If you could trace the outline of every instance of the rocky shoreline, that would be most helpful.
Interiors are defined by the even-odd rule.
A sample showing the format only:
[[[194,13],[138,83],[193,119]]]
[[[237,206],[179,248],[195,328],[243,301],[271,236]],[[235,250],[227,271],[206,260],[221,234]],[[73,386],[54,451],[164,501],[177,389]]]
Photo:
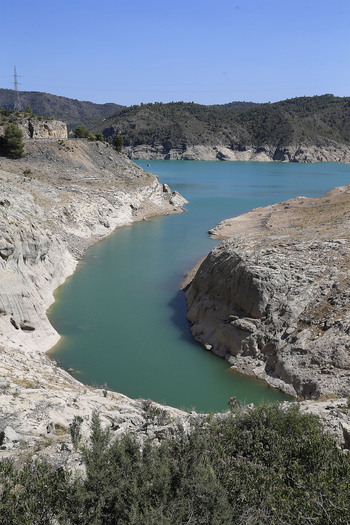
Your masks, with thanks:
[[[151,413],[174,426],[179,419],[184,425],[191,416],[176,409],[146,405],[142,401],[129,399],[125,396],[102,389],[94,389],[81,384],[47,357],[46,353],[57,341],[59,337],[46,316],[46,310],[53,301],[53,292],[73,271],[86,248],[109,234],[116,228],[151,216],[181,212],[185,199],[158,181],[157,177],[147,173],[105,143],[84,141],[44,139],[26,142],[26,157],[16,160],[0,158],[0,457],[31,453],[44,455],[63,463],[73,464],[79,460],[71,447],[69,429],[75,417],[82,418],[81,429],[83,436],[88,436],[92,411],[97,410],[104,424],[110,425],[116,435],[130,428],[142,435],[156,434],[148,420]],[[155,430],[160,435],[164,430],[162,424]]]
[[[104,143],[58,139],[26,141],[26,158],[15,160],[0,158],[0,428],[0,458],[43,457],[58,465],[79,471],[81,464],[80,454],[73,447],[70,432],[72,423],[79,421],[83,442],[88,439],[92,413],[97,410],[103,424],[111,429],[113,437],[132,430],[142,439],[146,437],[157,439],[176,434],[178,424],[188,430],[200,415],[193,413],[189,414],[174,408],[161,406],[149,400],[132,400],[121,394],[83,385],[49,359],[45,352],[55,344],[59,337],[49,322],[45,312],[54,299],[53,292],[73,271],[86,248],[106,236],[119,226],[156,215],[182,212],[184,199],[137,166]],[[343,441],[343,430],[349,422],[344,398],[320,402],[307,402],[302,408],[320,414],[327,429]]]
[[[224,221],[210,232],[214,237],[224,239],[204,260],[187,289],[188,317],[192,325],[192,333],[206,348],[226,358],[237,371],[254,376],[295,397],[314,399],[335,395],[342,397],[350,394],[350,186],[334,189],[326,198],[310,199],[300,197],[264,208],[256,209],[242,216]]]
[[[316,162],[331,162],[350,163],[350,147],[330,140],[324,140],[322,143],[309,145],[305,144],[296,144],[280,147],[275,147],[268,145],[257,147],[247,145],[237,149],[220,144],[200,144],[196,145],[184,144],[180,147],[175,147],[168,149],[164,144],[129,146],[124,148],[125,152],[131,159],[152,160],[185,160],[208,161],[247,161],[268,162],[272,161],[285,162],[311,163]]]

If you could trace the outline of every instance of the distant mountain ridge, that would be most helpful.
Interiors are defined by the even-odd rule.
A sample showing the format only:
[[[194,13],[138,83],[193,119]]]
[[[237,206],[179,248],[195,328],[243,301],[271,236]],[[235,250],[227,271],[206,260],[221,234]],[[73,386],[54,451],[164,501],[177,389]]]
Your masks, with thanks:
[[[261,103],[248,102],[242,101],[232,101],[232,102],[221,104],[214,104],[209,106],[215,107],[219,107],[224,108],[224,107],[229,108],[241,109],[248,108],[260,105]]]
[[[74,130],[78,125],[83,124],[89,129],[95,126],[105,118],[109,117],[124,107],[124,106],[113,103],[98,104],[87,101],[81,101],[51,94],[31,91],[19,91],[20,109],[24,110],[29,104],[35,114],[45,117],[55,116],[56,119],[61,120],[67,123],[68,130]],[[13,110],[16,93],[14,90],[0,88],[0,109],[6,109]]]
[[[134,158],[169,158],[211,160],[217,158],[223,160],[292,160],[302,162],[328,160],[337,160],[347,163],[350,153],[350,97],[336,97],[330,94],[319,96],[294,98],[279,102],[259,104],[246,103],[242,109],[238,103],[210,106],[182,102],[143,104],[123,109],[94,128],[95,132],[102,131],[106,139],[122,134],[128,153]],[[334,150],[341,150],[341,154],[328,156]],[[258,159],[254,157],[261,154],[264,156]],[[208,149],[206,154],[202,148]],[[310,149],[305,154],[305,148]],[[327,153],[321,153],[327,148]],[[317,156],[317,150],[322,151]]]
[[[219,105],[203,105],[192,102],[148,103],[127,107],[112,103],[97,104],[39,92],[29,92],[21,91],[19,95],[22,110],[29,104],[35,114],[67,121],[68,130],[73,130],[81,123],[94,133],[101,132],[108,141],[112,142],[117,135],[122,135],[124,142],[124,150],[131,158],[156,159],[220,160],[268,160],[306,162],[331,161],[350,162],[350,97],[339,97],[329,94],[319,96],[294,98],[274,103],[232,102]],[[0,89],[0,108],[13,109],[16,95],[14,90]]]
[[[302,97],[274,103],[259,104],[242,107],[234,102],[228,104],[207,106],[193,103],[178,102],[146,104],[124,108],[114,115],[99,124],[94,130],[103,131],[106,138],[111,135],[120,134],[124,135],[124,144],[132,146],[143,144],[151,145],[157,142],[172,142],[178,146],[182,141],[191,145],[202,144],[218,144],[237,147],[251,145],[258,147],[268,144],[276,146],[287,145],[296,141],[313,142],[316,137],[324,137],[350,144],[350,97],[339,98],[329,95],[310,97]]]

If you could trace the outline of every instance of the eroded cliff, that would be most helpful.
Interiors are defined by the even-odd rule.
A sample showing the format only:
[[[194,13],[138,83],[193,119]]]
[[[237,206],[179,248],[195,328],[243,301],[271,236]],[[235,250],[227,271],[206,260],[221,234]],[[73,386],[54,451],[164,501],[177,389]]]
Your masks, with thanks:
[[[225,221],[211,232],[214,236],[226,239],[211,252],[201,265],[187,291],[188,315],[194,336],[209,349],[227,358],[235,370],[258,377],[289,394],[304,398],[318,398],[331,395],[346,396],[350,391],[350,186],[335,190],[323,199],[296,198],[289,201],[253,211],[246,215]]]
[[[70,441],[69,426],[77,415],[83,419],[82,430],[87,436],[92,410],[98,410],[103,420],[121,432],[130,426],[140,428],[145,425],[147,414],[142,403],[114,393],[107,393],[84,386],[54,364],[45,353],[60,337],[47,320],[46,310],[53,300],[53,292],[74,270],[78,260],[88,246],[112,232],[116,227],[152,216],[180,212],[185,201],[178,193],[172,192],[153,175],[147,173],[107,145],[98,142],[51,140],[26,141],[26,157],[16,160],[0,158],[0,390],[1,396],[0,419],[0,449],[6,455],[22,448],[26,450],[39,442],[50,445],[51,455],[59,454],[62,444]],[[182,412],[169,408],[168,418],[176,419]]]
[[[65,122],[59,121],[54,119],[32,116],[33,117],[17,116],[11,116],[11,118],[2,117],[3,122],[0,123],[0,135],[3,135],[8,122],[15,122],[21,130],[23,134],[24,139],[67,139],[67,126]]]
[[[312,145],[304,144],[296,144],[279,147],[273,147],[267,144],[262,146],[257,147],[250,145],[239,148],[230,147],[220,144],[216,145],[210,144],[187,145],[185,144],[180,147],[166,148],[163,144],[130,146],[125,147],[125,151],[131,159],[190,160],[210,161],[214,160],[227,161],[251,161],[268,162],[272,161],[305,163],[320,162],[333,162],[350,163],[350,146],[329,140],[322,140],[321,143]]]

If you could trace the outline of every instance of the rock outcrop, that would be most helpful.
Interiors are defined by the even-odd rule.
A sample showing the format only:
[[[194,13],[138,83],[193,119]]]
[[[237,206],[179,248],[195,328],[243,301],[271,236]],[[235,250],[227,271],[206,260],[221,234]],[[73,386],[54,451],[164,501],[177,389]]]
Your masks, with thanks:
[[[65,122],[60,121],[53,119],[47,119],[40,117],[26,118],[20,117],[16,119],[16,123],[23,133],[23,138],[25,139],[67,139],[67,126]],[[6,125],[0,125],[0,135],[3,135]]]
[[[38,139],[52,138],[59,139],[67,139],[67,127],[66,123],[61,121],[48,119],[38,120],[40,119],[33,119],[27,121],[29,122],[23,124],[23,128],[24,136],[29,138]]]
[[[113,420],[116,428],[121,429],[129,425],[140,428],[145,424],[146,416],[142,403],[130,400],[124,396],[108,393],[108,400],[102,393],[84,386],[54,364],[44,353],[57,342],[59,336],[48,321],[46,310],[53,301],[53,292],[74,270],[78,260],[88,246],[112,232],[116,227],[155,215],[181,212],[186,200],[159,182],[155,176],[147,173],[107,145],[97,142],[56,140],[26,142],[26,157],[16,160],[0,158],[0,441],[0,450],[7,451],[48,442],[57,450],[69,437],[69,425],[76,414],[84,418],[83,431],[87,430],[92,411],[97,408],[105,422]],[[168,409],[172,420],[180,416],[180,411]]]
[[[309,145],[303,144],[296,144],[284,147],[274,147],[267,145],[258,147],[250,146],[246,146],[234,149],[234,148],[222,145],[182,145],[182,147],[174,147],[169,149],[162,144],[130,146],[124,148],[126,153],[131,159],[150,159],[154,160],[158,159],[173,160],[195,160],[246,161],[260,161],[265,162],[269,161],[309,163],[314,162],[333,162],[350,163],[350,147],[330,140],[325,140],[320,144]]]
[[[289,394],[302,398],[318,398],[332,395],[345,396],[350,394],[350,186],[335,190],[323,199],[306,199],[301,197],[279,204],[255,210],[243,216],[225,221],[210,232],[216,237],[227,238],[212,251],[201,265],[187,291],[188,315],[195,338],[207,348],[226,358],[236,370],[259,378]]]

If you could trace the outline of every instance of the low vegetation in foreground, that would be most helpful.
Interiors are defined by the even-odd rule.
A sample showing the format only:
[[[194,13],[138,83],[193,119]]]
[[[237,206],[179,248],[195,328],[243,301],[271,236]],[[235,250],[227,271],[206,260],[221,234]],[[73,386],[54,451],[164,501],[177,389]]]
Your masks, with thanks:
[[[102,430],[98,415],[93,416],[90,446],[80,449],[86,470],[86,478],[75,478],[68,472],[37,461],[29,460],[19,469],[9,460],[0,462],[0,522],[4,525],[67,524],[168,524],[343,524],[349,524],[350,500],[349,484],[350,474],[350,460],[330,436],[323,434],[317,417],[300,413],[296,404],[284,409],[279,405],[269,405],[242,412],[238,406],[228,415],[212,416],[203,421],[188,436],[179,428],[176,436],[164,440],[159,444],[146,442],[141,447],[135,436],[129,434],[111,443],[109,430]],[[79,446],[76,432],[71,431],[75,447]]]

